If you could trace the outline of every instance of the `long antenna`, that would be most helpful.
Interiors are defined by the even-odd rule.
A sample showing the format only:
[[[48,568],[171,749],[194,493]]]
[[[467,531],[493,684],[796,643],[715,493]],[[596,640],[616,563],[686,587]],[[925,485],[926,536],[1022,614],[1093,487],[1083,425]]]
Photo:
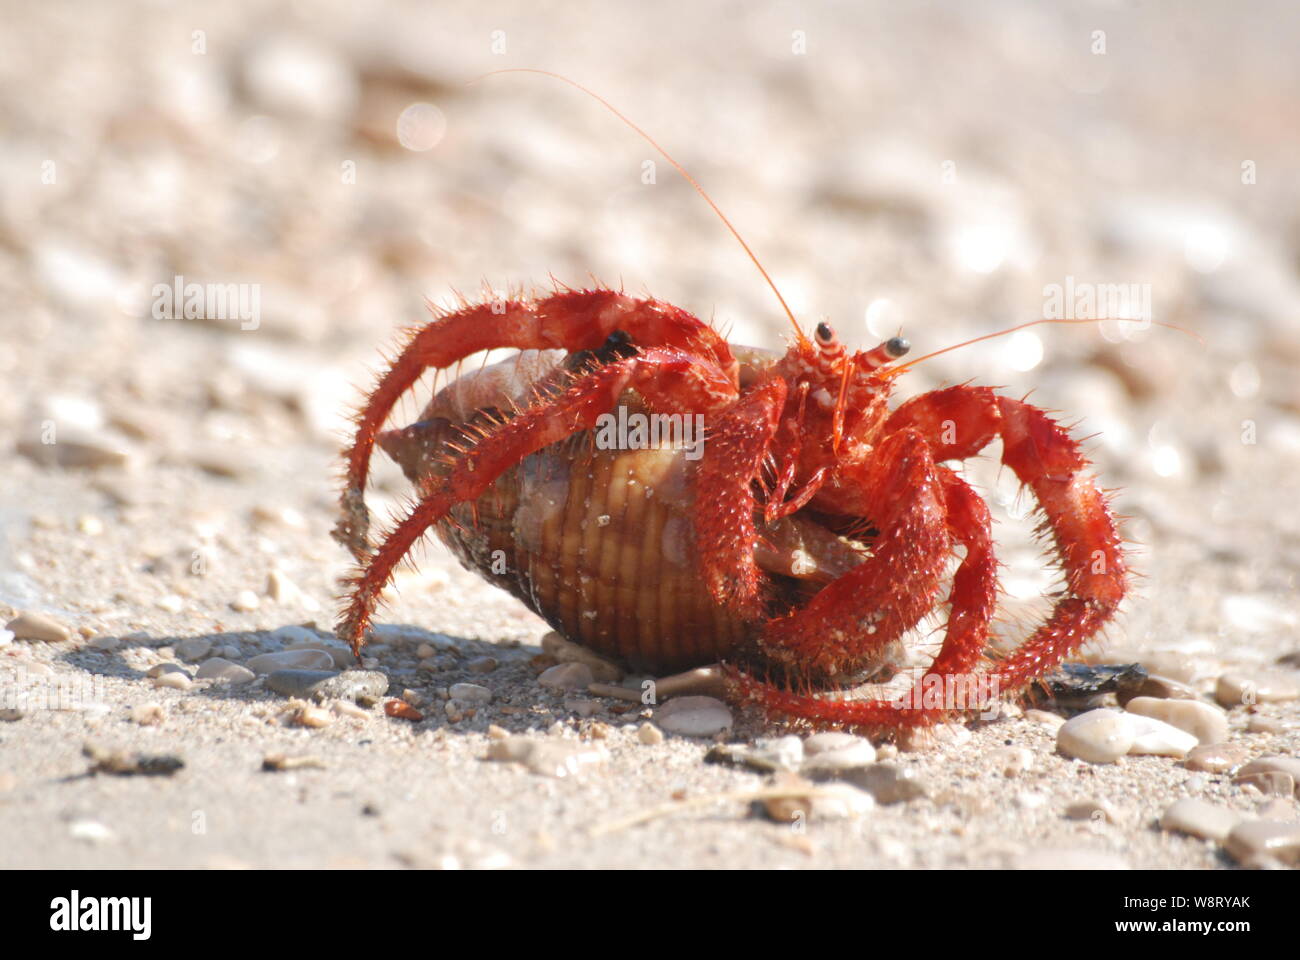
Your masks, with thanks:
[[[720,219],[745,251],[773,292],[784,310],[801,342],[807,342],[789,306],[769,274],[736,228],[691,174],[647,133],[604,98],[581,84],[561,74],[535,68],[504,68],[486,73],[466,83],[470,85],[492,75],[511,73],[525,73],[542,75],[559,80],[581,91],[601,104],[645,140],[668,161],[699,194]]]
[[[1000,337],[1034,326],[1044,324],[1094,324],[1115,318],[1104,317],[1100,318],[1041,318],[967,340],[924,355],[908,362],[883,372],[883,376],[891,378],[906,372],[920,363],[943,354],[980,342]],[[1204,346],[1206,342],[1197,333],[1171,323],[1151,319],[1150,323],[1172,329],[1188,335]]]

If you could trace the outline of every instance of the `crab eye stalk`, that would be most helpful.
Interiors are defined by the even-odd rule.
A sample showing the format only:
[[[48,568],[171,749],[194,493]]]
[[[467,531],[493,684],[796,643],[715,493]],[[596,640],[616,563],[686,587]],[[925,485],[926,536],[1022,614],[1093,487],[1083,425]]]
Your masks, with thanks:
[[[885,353],[892,359],[897,359],[906,355],[910,350],[910,343],[905,338],[899,337],[893,337],[884,344]]]
[[[823,321],[818,324],[815,330],[815,336],[818,343],[823,346],[831,346],[835,341],[835,333],[829,324]]]

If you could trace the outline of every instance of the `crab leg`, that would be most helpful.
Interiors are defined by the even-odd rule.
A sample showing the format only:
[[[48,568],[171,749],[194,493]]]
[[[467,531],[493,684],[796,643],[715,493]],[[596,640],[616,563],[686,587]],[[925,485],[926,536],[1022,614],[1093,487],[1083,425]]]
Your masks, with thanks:
[[[1076,442],[1042,410],[981,388],[957,387],[917,398],[897,410],[888,423],[911,433],[914,424],[934,433],[939,457],[971,456],[997,433],[1004,441],[1003,461],[1034,494],[1045,516],[1045,528],[1052,534],[1066,577],[1067,595],[1058,601],[1050,616],[1012,655],[986,674],[970,677],[982,651],[995,596],[994,563],[986,508],[965,484],[949,472],[944,483],[950,529],[966,545],[967,554],[954,579],[946,643],[919,686],[934,677],[967,682],[978,694],[1012,692],[1051,668],[1099,630],[1113,616],[1125,592],[1126,575],[1121,542],[1102,493],[1095,484]],[[741,692],[780,714],[832,724],[868,729],[931,724],[954,711],[951,703],[928,704],[911,694],[897,701],[829,701],[785,691],[743,676],[738,679]],[[814,603],[841,582],[837,581],[816,597]]]
[[[599,348],[615,330],[625,331],[636,346],[667,346],[698,354],[714,363],[736,383],[739,369],[725,341],[711,328],[687,312],[660,301],[632,298],[610,289],[559,292],[538,300],[502,300],[466,306],[440,316],[414,333],[390,368],[384,373],[358,413],[354,441],[346,453],[346,480],[341,499],[342,514],[333,535],[359,559],[369,553],[368,514],[363,497],[375,440],[399,398],[416,383],[427,369],[444,369],[475,353],[496,348],[535,349],[561,349],[571,353]]]
[[[629,358],[614,361],[579,378],[559,396],[540,400],[487,434],[459,458],[454,469],[427,488],[413,511],[388,534],[374,556],[360,559],[361,567],[350,582],[351,594],[336,631],[358,657],[374,608],[396,565],[431,525],[446,517],[453,506],[477,499],[501,474],[536,451],[596,425],[598,417],[612,409],[625,389],[636,389],[653,410],[713,413],[735,402],[735,388],[729,375],[715,364],[675,348],[648,348]]]

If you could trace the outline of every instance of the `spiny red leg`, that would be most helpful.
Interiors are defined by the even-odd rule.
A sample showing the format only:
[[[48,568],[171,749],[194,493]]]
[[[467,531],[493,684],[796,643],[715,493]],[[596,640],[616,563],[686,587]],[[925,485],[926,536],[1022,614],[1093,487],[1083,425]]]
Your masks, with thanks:
[[[982,656],[996,603],[997,569],[988,507],[973,489],[948,469],[937,468],[947,510],[946,521],[953,537],[964,545],[967,553],[955,573],[949,599],[951,607],[944,643],[923,678],[907,694],[895,700],[881,699],[845,701],[827,700],[779,688],[747,677],[739,678],[742,692],[772,712],[820,724],[870,730],[927,725],[945,717],[954,706],[982,706],[988,685],[972,674]]]
[[[699,465],[694,482],[696,502],[700,505],[693,527],[701,563],[701,571],[712,596],[744,619],[757,622],[767,615],[760,589],[764,578],[755,561],[754,552],[758,539],[755,517],[756,504],[752,486],[767,455],[786,399],[786,382],[776,378],[757,386],[711,423],[704,456]]]
[[[378,597],[391,578],[393,569],[430,526],[445,517],[454,505],[477,499],[501,474],[531,454],[580,431],[595,427],[598,416],[611,410],[624,390],[637,389],[652,409],[673,411],[690,410],[710,413],[735,402],[729,375],[715,364],[674,348],[649,348],[629,358],[611,362],[583,376],[559,396],[537,402],[487,434],[461,456],[452,471],[425,490],[418,505],[388,534],[374,556],[361,559],[362,568],[351,581],[352,593],[337,628],[338,637],[348,643],[358,657]]]
[[[446,368],[475,353],[495,348],[597,350],[616,329],[628,333],[636,346],[668,346],[694,353],[713,362],[736,383],[738,367],[724,339],[688,312],[658,301],[633,298],[611,290],[563,291],[539,300],[506,300],[465,306],[440,317],[417,331],[372,391],[359,414],[354,441],[346,453],[346,481],[341,500],[342,514],[333,535],[359,559],[369,553],[368,517],[363,495],[375,438],[400,397],[415,384],[426,370]]]
[[[1000,663],[994,675],[1004,690],[1014,690],[1049,671],[1096,633],[1114,615],[1127,590],[1127,575],[1121,540],[1106,499],[1089,472],[1089,465],[1075,441],[1042,410],[1011,398],[998,397],[1004,444],[1003,462],[1035,493],[1058,551],[1066,578],[1068,596],[1058,601],[1049,619],[1007,659]]]
[[[950,550],[942,485],[925,438],[914,430],[904,430],[885,438],[861,468],[858,484],[862,497],[860,513],[881,531],[871,557],[824,588],[801,611],[769,622],[758,642],[766,657],[796,670],[829,677],[852,669],[872,652],[894,641],[933,607]]]

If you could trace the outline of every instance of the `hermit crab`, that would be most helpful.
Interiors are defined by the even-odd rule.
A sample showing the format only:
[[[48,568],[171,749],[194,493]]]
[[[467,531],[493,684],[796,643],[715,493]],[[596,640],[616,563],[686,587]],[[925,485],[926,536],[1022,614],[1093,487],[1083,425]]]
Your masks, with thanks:
[[[893,381],[917,363],[901,336],[855,352],[824,321],[806,334],[755,257],[795,330],[784,354],[739,347],[680,306],[601,287],[462,302],[416,330],[366,399],[347,458],[337,536],[359,562],[337,629],[359,657],[378,598],[398,564],[431,527],[465,564],[519,597],[567,638],[637,669],[661,672],[723,661],[733,697],[760,704],[769,714],[825,726],[887,732],[928,725],[1017,691],[1048,672],[1110,621],[1125,595],[1129,577],[1116,521],[1077,442],[1042,409],[971,383],[927,392],[891,409]],[[997,437],[1002,440],[1002,462],[1035,498],[1065,581],[1049,615],[1005,657],[988,656],[999,582],[989,508],[953,465],[977,455]],[[949,610],[940,650],[911,690],[865,700],[825,694],[882,669],[905,634],[944,603]],[[418,490],[415,506],[374,548],[369,541],[364,489],[376,444],[398,461]],[[519,356],[455,381],[436,394],[416,424],[384,431],[391,409],[427,370],[444,370],[483,350],[516,349]],[[702,435],[654,445],[612,426],[650,421],[703,429]],[[685,170],[652,143],[714,205]]]

